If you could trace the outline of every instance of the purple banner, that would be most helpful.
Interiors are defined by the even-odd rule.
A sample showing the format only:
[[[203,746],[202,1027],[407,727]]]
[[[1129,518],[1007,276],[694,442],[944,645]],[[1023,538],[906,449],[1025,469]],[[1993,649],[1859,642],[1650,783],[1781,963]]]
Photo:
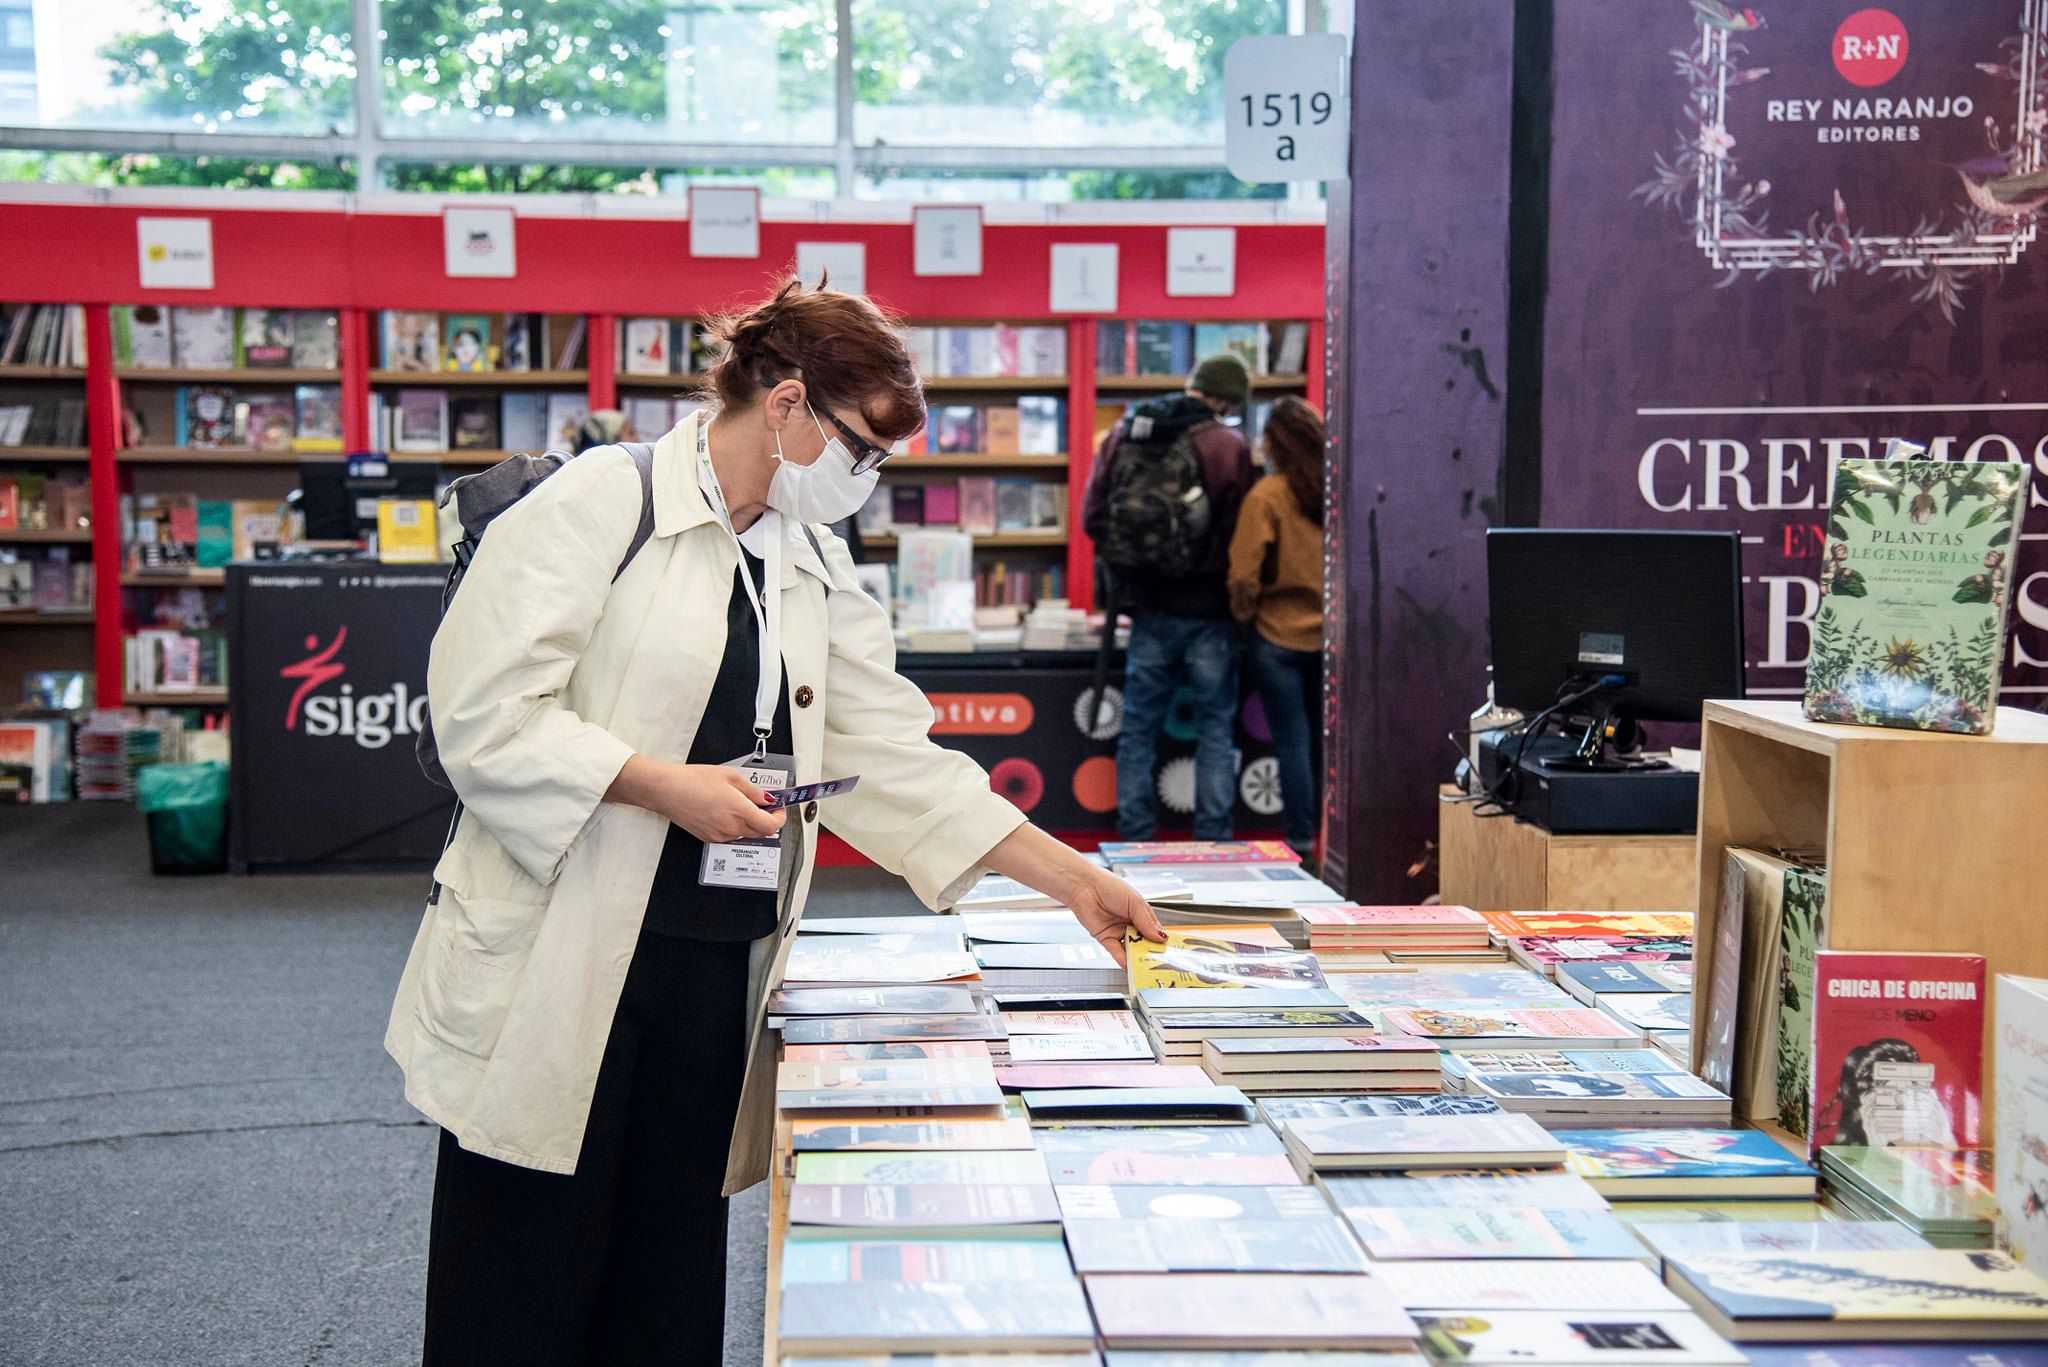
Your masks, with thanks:
[[[2036,478],[2015,570],[2005,703],[2039,708],[2048,691],[2048,245],[2038,241],[2048,187],[2048,0],[1896,0],[1887,6],[1659,0],[1641,5],[1559,0],[1557,10],[1541,520],[1551,526],[1737,529],[1743,535],[1749,687],[1760,696],[1802,692],[1832,469],[1839,459],[1882,456],[1888,437],[1911,439],[1945,460],[2026,461]]]

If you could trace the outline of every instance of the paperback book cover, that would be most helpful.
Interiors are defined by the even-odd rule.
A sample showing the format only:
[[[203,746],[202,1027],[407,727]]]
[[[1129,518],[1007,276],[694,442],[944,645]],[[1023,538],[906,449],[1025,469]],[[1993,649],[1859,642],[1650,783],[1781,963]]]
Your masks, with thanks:
[[[1225,1222],[1290,1223],[1330,1217],[1330,1208],[1318,1191],[1307,1185],[1204,1187],[1169,1185],[1125,1185],[1067,1184],[1055,1188],[1064,1220],[1070,1230],[1079,1222],[1167,1222],[1185,1224],[1200,1220]]]
[[[1924,1230],[1984,1228],[1995,1219],[1998,1207],[1991,1156],[1980,1150],[1961,1150],[1830,1146],[1821,1150],[1821,1165],[1831,1188],[1847,1187],[1869,1198],[1885,1212]]]
[[[905,1041],[910,1040],[997,1040],[1006,1036],[999,1017],[990,1012],[934,1015],[866,1015],[835,1017],[789,1017],[780,1029],[785,1044],[810,1044]]]
[[[1266,1349],[1291,1348],[1401,1349],[1413,1344],[1416,1328],[1378,1277],[1334,1274],[1288,1276],[1224,1273],[1183,1273],[1166,1275],[1086,1275],[1084,1281],[1104,1343],[1113,1348]]]
[[[1932,1245],[1895,1221],[1836,1221],[1830,1222],[1765,1220],[1753,1221],[1648,1223],[1637,1230],[1635,1236],[1662,1258],[1685,1258],[1708,1254],[1735,1255],[1931,1249]]]
[[[1846,460],[1836,468],[1805,694],[1805,714],[1809,720],[1988,735],[1995,722],[2015,540],[2028,487],[2028,467],[2020,463],[1918,460]]]
[[[1392,1007],[1383,1012],[1384,1027],[1420,1038],[1434,1040],[1446,1049],[1468,1047],[1497,1049],[1510,1040],[1529,1040],[1532,1047],[1556,1048],[1562,1043],[1582,1041],[1589,1047],[1616,1047],[1641,1042],[1642,1032],[1595,1009],[1519,1010],[1484,1012]]]
[[[1366,1273],[1367,1260],[1342,1220],[1326,1211],[1319,1215],[1285,1220],[1189,1219],[1068,1219],[1065,1232],[1076,1270],[1083,1273],[1157,1273],[1224,1272],[1305,1274],[1314,1273]]]
[[[1129,989],[1136,994],[1152,988],[1320,988],[1325,986],[1322,971],[1311,953],[1294,950],[1270,924],[1248,924],[1166,929],[1163,944],[1134,938],[1127,947]]]
[[[767,1015],[831,1015],[888,1014],[901,1015],[970,1013],[977,1008],[973,990],[963,987],[921,986],[898,987],[777,989],[768,995]]]
[[[1573,996],[1590,1005],[1602,994],[1648,995],[1690,991],[1691,974],[1678,975],[1670,972],[1667,966],[1653,963],[1593,961],[1562,963],[1556,969],[1556,982]]]
[[[1567,1166],[1613,1195],[1640,1189],[1641,1196],[1664,1194],[1659,1188],[1676,1183],[1719,1188],[1719,1184],[1778,1183],[1794,1194],[1812,1191],[1818,1175],[1762,1131],[1727,1129],[1648,1129],[1640,1130],[1572,1130],[1563,1135]],[[1771,1191],[1729,1190],[1726,1194],[1776,1194]]]
[[[2013,1342],[1947,1342],[1902,1343],[1744,1344],[1751,1367],[2048,1367],[2048,1343],[2033,1344]]]
[[[1645,1248],[1628,1229],[1603,1210],[1544,1210],[1533,1207],[1493,1206],[1460,1208],[1345,1208],[1345,1217],[1373,1260],[1520,1258],[1545,1259],[1644,1259]]]
[[[1437,1364],[1488,1367],[1533,1363],[1539,1367],[1582,1367],[1590,1363],[1637,1367],[1668,1363],[1685,1367],[1735,1367],[1751,1360],[1693,1315],[1685,1313],[1637,1314],[1573,1311],[1493,1311],[1466,1313],[1448,1312],[1415,1315],[1424,1347]]]
[[[290,314],[287,310],[249,307],[240,310],[240,326],[237,341],[237,364],[249,368],[282,368],[292,364],[292,330]]]
[[[1422,1170],[1388,1174],[1362,1175],[1327,1173],[1317,1179],[1340,1210],[1456,1208],[1526,1207],[1550,1211],[1573,1210],[1607,1210],[1610,1203],[1578,1175],[1559,1171],[1459,1170]]]
[[[792,1148],[794,1152],[1022,1150],[1033,1148],[1030,1128],[1023,1119],[1006,1117],[1002,1119],[928,1120],[795,1119],[791,1121]]]
[[[1651,993],[1635,992],[1602,994],[1596,1001],[1597,1007],[1620,1020],[1641,1030],[1689,1030],[1692,1022],[1692,998],[1690,993],[1678,992]]]
[[[1117,1031],[1097,1034],[1059,1034],[1017,1035],[1013,1032],[1010,1042],[1010,1059],[1016,1063],[1151,1061],[1154,1053],[1142,1034],[1136,1031]]]
[[[194,370],[225,370],[233,367],[236,336],[234,309],[223,307],[176,307],[171,310],[171,327],[176,363],[179,368]]]
[[[1104,841],[1099,848],[1099,854],[1112,866],[1139,864],[1192,865],[1218,863],[1260,863],[1300,864],[1300,856],[1281,840],[1258,841]]]
[[[338,316],[331,311],[301,309],[291,313],[291,366],[304,369],[335,370],[339,365]]]
[[[812,1152],[796,1154],[793,1177],[797,1183],[852,1185],[933,1185],[1044,1184],[1048,1181],[1044,1159],[1034,1150],[993,1150],[966,1152]]]
[[[437,313],[393,310],[382,314],[382,368],[388,371],[409,372],[428,372],[440,369],[440,321]]]
[[[1257,1105],[1269,1123],[1279,1128],[1292,1120],[1322,1118],[1494,1115],[1502,1113],[1502,1108],[1490,1098],[1436,1094],[1415,1096],[1356,1095],[1272,1096],[1262,1098]]]
[[[1366,1118],[1303,1118],[1286,1120],[1282,1134],[1288,1145],[1306,1156],[1311,1167],[1364,1168],[1538,1166],[1559,1164],[1566,1157],[1562,1142],[1524,1115],[1480,1115]]]
[[[997,1350],[1016,1352],[1086,1348],[1093,1344],[1094,1327],[1077,1279],[1029,1283],[1029,1294],[993,1295],[986,1284],[941,1282],[856,1284],[800,1283],[782,1289],[778,1340],[783,1349],[808,1353],[946,1353]]]
[[[2048,981],[2001,974],[1997,980],[1995,1053],[1997,1088],[1997,1131],[1994,1152],[2000,1241],[2031,1271],[2048,1278]]]
[[[1709,1322],[1736,1339],[1873,1338],[2048,1337],[2048,1285],[1998,1251],[1868,1251],[1740,1256],[1708,1255],[1670,1261],[1666,1278]]]
[[[1576,1073],[1594,1075],[1619,1073],[1667,1075],[1687,1073],[1683,1065],[1654,1049],[1637,1048],[1610,1050],[1556,1050],[1473,1052],[1445,1056],[1444,1064],[1446,1075],[1462,1078],[1484,1073],[1494,1075]]]
[[[1973,1148],[1978,1144],[1982,1098],[1985,960],[1977,955],[1928,953],[1904,954],[1819,950],[1816,955],[1814,1038],[1809,1154],[1825,1146]]]
[[[920,1283],[1000,1283],[1058,1281],[1071,1277],[1074,1268],[1059,1238],[904,1240],[847,1239],[788,1240],[781,1254],[781,1281],[785,1288],[795,1284]]]
[[[1617,1261],[1598,1264],[1597,1275],[1589,1276],[1587,1265],[1545,1260],[1478,1260],[1467,1262],[1397,1262],[1375,1267],[1373,1277],[1384,1281],[1402,1304],[1412,1310],[1437,1311],[1454,1307],[1461,1313],[1482,1310],[1550,1310],[1564,1305],[1583,1310],[1649,1311],[1685,1311],[1687,1307],[1640,1261]]]
[[[623,321],[623,368],[626,373],[637,375],[665,375],[673,372],[673,357],[670,350],[671,330],[667,318],[628,318]]]
[[[791,1186],[789,1201],[791,1235],[798,1238],[797,1227],[952,1228],[1042,1226],[1058,1227],[1058,1206],[1050,1187],[1042,1184],[916,1185],[837,1186],[798,1183]]]
[[[1827,944],[1825,873],[1790,864],[1784,870],[1780,938],[1776,1058],[1778,1120],[1793,1135],[1804,1138],[1808,1133],[1814,1070],[1813,1051],[1814,995],[1817,955]]]

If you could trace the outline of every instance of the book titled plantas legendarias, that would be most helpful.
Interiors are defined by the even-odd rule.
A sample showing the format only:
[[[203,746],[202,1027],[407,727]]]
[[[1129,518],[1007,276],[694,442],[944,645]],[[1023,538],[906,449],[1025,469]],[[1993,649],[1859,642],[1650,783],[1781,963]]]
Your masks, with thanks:
[[[1842,461],[1836,473],[1805,694],[1805,716],[1816,721],[1988,735],[1994,725],[2016,530],[2028,484],[2025,464],[1919,460]]]

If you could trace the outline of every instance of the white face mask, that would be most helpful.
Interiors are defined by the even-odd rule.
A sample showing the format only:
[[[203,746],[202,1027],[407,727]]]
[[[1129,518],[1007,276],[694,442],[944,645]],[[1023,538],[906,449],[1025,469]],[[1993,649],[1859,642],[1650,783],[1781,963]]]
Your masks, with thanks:
[[[841,439],[829,435],[821,455],[808,466],[793,465],[783,455],[778,431],[776,455],[777,464],[766,499],[769,507],[805,523],[833,523],[857,514],[879,481],[879,470],[855,475],[852,454]],[[822,424],[811,411],[822,436],[826,436]]]

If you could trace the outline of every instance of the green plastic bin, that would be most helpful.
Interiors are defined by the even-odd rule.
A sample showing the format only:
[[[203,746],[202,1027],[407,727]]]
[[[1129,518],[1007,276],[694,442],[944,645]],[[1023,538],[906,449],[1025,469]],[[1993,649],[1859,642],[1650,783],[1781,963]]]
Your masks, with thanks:
[[[227,865],[228,765],[215,761],[192,764],[161,763],[141,768],[136,777],[136,803],[147,819],[152,872],[159,874],[201,874],[225,872]]]

